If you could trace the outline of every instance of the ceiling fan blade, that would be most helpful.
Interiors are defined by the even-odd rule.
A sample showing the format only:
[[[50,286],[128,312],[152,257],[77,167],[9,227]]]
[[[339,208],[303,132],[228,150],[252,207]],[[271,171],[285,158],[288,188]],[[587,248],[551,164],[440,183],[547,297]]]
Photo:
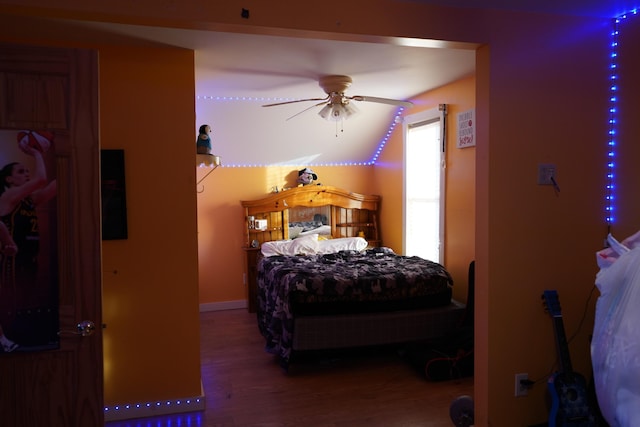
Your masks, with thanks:
[[[384,98],[375,97],[367,96],[353,96],[348,98],[356,101],[360,101],[380,103],[401,106],[405,108],[411,108],[413,105],[413,103],[408,101],[399,100]]]
[[[310,101],[326,101],[330,98],[328,96],[324,98],[314,98],[295,100],[282,102],[269,104],[262,105],[262,107],[267,107],[283,105],[294,103]]]
[[[287,121],[309,110],[315,107],[326,104],[326,102],[320,102],[305,109],[297,113],[292,116],[289,117],[285,120]]]

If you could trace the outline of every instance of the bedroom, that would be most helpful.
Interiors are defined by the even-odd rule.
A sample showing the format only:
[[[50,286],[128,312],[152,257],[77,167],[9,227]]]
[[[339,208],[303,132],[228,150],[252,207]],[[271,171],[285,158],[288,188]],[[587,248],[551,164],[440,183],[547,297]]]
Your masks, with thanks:
[[[244,189],[240,194],[236,187],[216,188],[216,184],[225,168],[218,168],[202,181],[202,192],[198,194],[198,215],[200,270],[200,301],[202,310],[214,309],[218,306],[245,307],[246,291],[242,275],[246,270],[242,263],[243,252],[217,253],[217,241],[235,241],[239,250],[244,246],[242,238],[242,225],[236,222],[244,220],[238,205],[234,206],[233,201],[257,199],[268,196],[274,187],[294,187],[298,166],[270,166],[263,168],[247,167],[241,168],[237,183]],[[457,113],[473,108],[475,95],[475,77],[469,76],[423,95],[411,99],[418,105],[410,110],[412,114],[424,110],[437,108],[437,103],[446,103],[449,107],[449,119],[446,126],[450,140],[447,152],[446,223],[447,244],[444,255],[448,268],[460,284],[454,291],[459,300],[464,301],[466,293],[466,271],[474,253],[474,239],[468,237],[474,235],[474,196],[475,148],[457,149],[450,146],[455,143]],[[383,194],[381,206],[381,233],[385,245],[391,247],[398,253],[402,252],[402,233],[397,227],[388,224],[402,224],[402,211],[394,206],[402,206],[402,176],[392,172],[384,188],[379,188],[376,175],[386,168],[375,165],[331,166],[313,165],[313,170],[318,176],[316,183],[340,188],[362,194]],[[380,164],[390,161],[397,162],[402,160],[402,134],[399,126],[383,150]],[[328,144],[335,144],[331,126],[326,127]],[[228,224],[235,224],[232,230],[241,232],[234,236]],[[197,172],[199,177],[208,172],[199,168]],[[200,113],[200,101],[195,105]],[[215,211],[215,220],[210,216]]]
[[[531,265],[546,265],[562,294],[575,294],[575,300],[566,307],[573,318],[577,318],[590,285],[574,289],[570,283],[592,283],[592,246],[602,238],[600,204],[591,194],[600,187],[603,170],[599,135],[606,135],[606,124],[600,121],[607,96],[605,89],[585,93],[585,88],[598,87],[600,81],[606,81],[607,20],[543,18],[527,19],[516,15],[517,21],[531,29],[545,28],[549,44],[563,33],[580,34],[580,42],[552,52],[541,52],[528,33],[497,22],[496,26],[513,37],[495,35],[491,42],[492,56],[481,56],[479,64],[491,64],[492,76],[480,74],[478,80],[491,80],[491,88],[485,87],[476,107],[481,111],[491,110],[490,125],[483,137],[492,143],[482,148],[477,164],[478,186],[476,252],[484,258],[487,270],[482,272],[486,291],[484,332],[487,340],[486,373],[479,380],[493,401],[483,403],[485,414],[505,396],[512,396],[513,374],[521,369],[544,371],[552,359],[532,359],[528,349],[532,339],[541,348],[550,342],[547,320],[538,310],[538,293],[547,276]],[[125,345],[134,344],[139,337],[126,333],[131,317],[116,316],[115,301],[132,301],[137,309],[136,320],[165,318],[163,307],[176,307],[185,318],[194,318],[188,306],[197,302],[197,276],[188,270],[197,268],[195,259],[195,205],[193,160],[185,151],[175,149],[175,141],[192,140],[195,119],[188,100],[177,96],[186,111],[176,111],[164,97],[168,93],[174,98],[178,90],[167,86],[167,80],[179,75],[187,88],[192,77],[192,55],[173,49],[134,47],[115,49],[101,47],[104,79],[112,82],[104,96],[103,141],[114,148],[125,144],[133,170],[131,184],[134,202],[129,224],[141,234],[127,241],[104,244],[104,272],[121,271],[121,276],[105,275],[105,302],[112,332],[125,337]],[[240,194],[251,183],[264,180],[269,172],[261,168],[235,169],[220,168],[211,177],[212,182],[224,182],[217,188],[208,182],[204,191],[218,191],[221,203],[230,206],[242,198],[254,197],[266,190],[244,196]],[[352,168],[337,168],[331,171],[319,171],[321,177],[363,188],[365,192],[393,195],[401,180],[393,172],[363,170],[361,175],[353,177]],[[529,184],[535,165],[543,159],[557,162],[564,198],[552,196]],[[530,413],[539,413],[543,404],[532,398],[515,401],[510,412],[499,415],[511,420],[531,419]],[[153,384],[154,369],[140,360],[118,360],[137,381]],[[134,142],[144,139],[149,128],[157,128],[157,123],[164,123],[154,151],[138,148]],[[432,32],[446,38],[470,38],[465,29],[443,28],[431,20]],[[168,238],[185,254],[160,267],[156,261],[163,258]],[[578,169],[572,160],[583,146],[556,143],[580,140],[590,148],[580,152],[588,157]],[[166,222],[178,220],[184,233],[163,231]],[[144,284],[151,279],[165,290],[168,296],[161,296]],[[221,210],[219,218],[225,225],[237,220],[235,214]],[[167,112],[145,113],[145,108],[154,103],[167,107]],[[548,243],[557,241],[558,259],[547,257]],[[576,356],[579,368],[587,368],[587,357],[582,349]],[[447,22],[473,21],[473,16],[462,13]],[[184,335],[184,329],[163,322],[163,329]],[[149,218],[147,209],[166,210],[166,214]],[[180,65],[166,71],[160,68],[169,59]],[[585,123],[584,127],[565,130],[563,123]],[[153,353],[153,342],[162,342],[161,335],[144,342]],[[164,206],[167,189],[172,189],[172,206]],[[576,75],[582,77],[576,86],[562,87]],[[191,393],[180,386],[169,394],[179,396]],[[387,28],[378,21],[362,29],[374,33],[376,26]],[[156,77],[147,77],[148,66],[158,66]],[[575,218],[581,218],[580,230],[570,231]],[[117,396],[123,400],[135,399],[133,391]],[[524,50],[536,53],[529,59],[518,54]],[[133,92],[142,98],[123,103]],[[185,354],[184,365],[198,364]],[[593,33],[581,31],[583,27],[601,28]],[[177,295],[175,283],[187,283]],[[527,340],[521,336],[522,329],[531,331]],[[593,176],[580,174],[586,168],[594,171]],[[572,63],[563,56],[570,47]],[[521,86],[523,78],[536,84]],[[535,126],[522,118],[530,118],[541,126]],[[113,388],[106,392],[113,403]],[[503,301],[514,301],[517,307],[510,306]],[[323,25],[307,23],[309,29]],[[490,38],[487,31],[478,38]],[[574,255],[574,248],[586,248]],[[270,23],[282,22],[273,16]],[[570,261],[576,268],[564,267]],[[423,28],[424,22],[411,24]],[[154,304],[147,301],[153,293]],[[171,172],[174,166],[183,172]],[[111,381],[120,379],[120,371]]]

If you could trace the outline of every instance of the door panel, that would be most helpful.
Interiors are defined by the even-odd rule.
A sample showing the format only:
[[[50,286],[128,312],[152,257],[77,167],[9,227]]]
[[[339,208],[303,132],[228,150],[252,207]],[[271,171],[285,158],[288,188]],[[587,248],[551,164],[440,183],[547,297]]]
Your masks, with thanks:
[[[101,326],[101,261],[99,167],[97,53],[87,50],[42,48],[22,46],[0,45],[0,129],[50,129],[57,135],[54,146],[57,178],[57,224],[59,291],[60,349],[48,351],[0,353],[0,424],[17,427],[73,427],[100,426],[104,424],[103,405],[102,335],[100,326],[91,335],[78,334],[78,322],[90,320]]]

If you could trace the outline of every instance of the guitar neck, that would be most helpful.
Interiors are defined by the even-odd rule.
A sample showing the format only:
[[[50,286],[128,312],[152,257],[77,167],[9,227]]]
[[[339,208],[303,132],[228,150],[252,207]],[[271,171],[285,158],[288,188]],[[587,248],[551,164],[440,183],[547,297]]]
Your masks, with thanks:
[[[560,371],[570,376],[573,372],[570,356],[569,350],[564,328],[562,315],[557,314],[553,316],[554,331],[556,338],[556,343],[559,357],[560,361]]]

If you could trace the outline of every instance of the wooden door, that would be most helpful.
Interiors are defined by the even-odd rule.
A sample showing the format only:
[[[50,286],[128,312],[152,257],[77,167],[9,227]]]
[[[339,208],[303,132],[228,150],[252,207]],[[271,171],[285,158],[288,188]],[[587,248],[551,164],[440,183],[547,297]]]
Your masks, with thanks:
[[[54,156],[57,175],[57,248],[59,293],[60,349],[43,351],[0,353],[0,425],[16,427],[76,427],[99,426],[104,425],[101,314],[101,261],[98,117],[97,53],[86,50],[43,48],[0,44],[0,129],[50,129],[55,133]],[[78,335],[78,324],[85,320],[92,321],[98,326],[92,334]]]

